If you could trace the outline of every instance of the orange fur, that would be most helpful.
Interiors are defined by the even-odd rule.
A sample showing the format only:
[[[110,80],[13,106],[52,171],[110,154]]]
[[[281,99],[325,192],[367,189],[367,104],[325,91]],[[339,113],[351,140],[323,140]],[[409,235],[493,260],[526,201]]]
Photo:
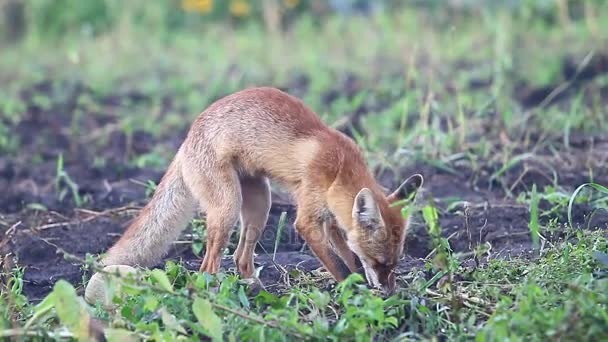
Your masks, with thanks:
[[[157,262],[194,214],[196,206],[207,215],[207,247],[200,271],[217,272],[232,229],[241,220],[241,237],[234,256],[238,270],[243,277],[253,277],[253,253],[267,220],[270,207],[269,178],[283,185],[295,196],[298,206],[295,226],[297,231],[336,280],[342,280],[351,272],[363,271],[371,285],[391,290],[395,287],[393,270],[402,252],[408,220],[401,215],[401,206],[391,207],[394,202],[403,199],[422,185],[421,175],[411,177],[391,195],[385,195],[369,170],[357,145],[348,137],[326,125],[298,99],[274,88],[251,88],[227,96],[215,102],[196,119],[152,199],[102,261],[106,264],[150,265]]]

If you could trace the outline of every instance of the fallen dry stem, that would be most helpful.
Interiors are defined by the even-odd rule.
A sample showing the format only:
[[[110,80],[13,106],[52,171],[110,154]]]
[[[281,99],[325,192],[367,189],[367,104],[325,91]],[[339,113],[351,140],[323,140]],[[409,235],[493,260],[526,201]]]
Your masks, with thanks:
[[[141,209],[138,207],[125,206],[127,207],[114,208],[102,211],[103,212],[97,212],[89,210],[81,209],[77,211],[90,215],[89,217],[83,219],[79,219],[70,221],[50,223],[32,228],[32,230],[37,231],[45,230],[54,228],[70,226],[71,225],[87,223],[101,217],[105,216],[109,216],[123,213],[131,211],[138,211]]]

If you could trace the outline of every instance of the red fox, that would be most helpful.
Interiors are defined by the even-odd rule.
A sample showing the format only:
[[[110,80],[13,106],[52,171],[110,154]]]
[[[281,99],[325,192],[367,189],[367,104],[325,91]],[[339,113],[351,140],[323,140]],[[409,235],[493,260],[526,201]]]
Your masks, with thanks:
[[[391,194],[386,196],[367,167],[363,156],[355,142],[340,132],[325,125],[317,115],[300,100],[276,88],[261,87],[242,90],[220,99],[208,107],[194,122],[150,201],[102,260],[103,265],[152,266],[166,254],[171,243],[187,225],[198,209],[206,214],[207,240],[205,254],[199,271],[218,273],[223,252],[227,246],[231,232],[240,220],[241,232],[234,258],[239,274],[244,278],[252,278],[254,274],[253,252],[267,222],[271,205],[270,180],[276,181],[293,194],[297,204],[295,228],[319,260],[337,281],[342,281],[352,272],[363,273],[370,285],[391,293],[395,286],[394,269],[402,253],[409,219],[401,213],[406,199],[411,200],[424,181],[420,174],[412,175]]]

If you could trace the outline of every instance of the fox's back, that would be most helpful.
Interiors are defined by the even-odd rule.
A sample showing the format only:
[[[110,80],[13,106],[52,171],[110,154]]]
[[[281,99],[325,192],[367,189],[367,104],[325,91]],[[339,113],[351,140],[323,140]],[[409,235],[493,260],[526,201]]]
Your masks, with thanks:
[[[295,137],[306,135],[313,131],[326,127],[315,113],[300,100],[276,88],[261,87],[246,89],[232,94],[218,100],[211,105],[199,116],[198,120],[205,128],[220,124],[216,127],[224,127],[223,131],[227,133],[234,127],[245,131],[233,132],[238,134],[249,133],[255,134],[261,131],[268,133],[280,128],[287,134]],[[226,120],[234,125],[225,125]]]
[[[240,172],[250,174],[261,173],[290,182],[297,182],[301,175],[317,155],[323,143],[329,140],[343,139],[339,134],[325,125],[316,114],[300,100],[276,88],[248,88],[220,99],[207,108],[195,121],[188,136],[185,146],[189,146],[188,150],[195,153],[201,158],[211,158],[234,165]]]

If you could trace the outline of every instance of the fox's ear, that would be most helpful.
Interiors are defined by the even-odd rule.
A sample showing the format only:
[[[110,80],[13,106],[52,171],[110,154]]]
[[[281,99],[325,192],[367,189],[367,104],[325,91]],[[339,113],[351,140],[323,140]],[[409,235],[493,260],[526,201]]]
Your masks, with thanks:
[[[357,221],[360,226],[372,229],[376,228],[381,220],[380,216],[380,212],[376,202],[370,189],[366,188],[362,188],[356,196],[354,202],[352,212],[352,217]]]
[[[391,194],[386,199],[391,203],[404,200],[411,202],[415,199],[417,192],[422,186],[424,182],[423,176],[419,174],[414,174],[407,179]]]

